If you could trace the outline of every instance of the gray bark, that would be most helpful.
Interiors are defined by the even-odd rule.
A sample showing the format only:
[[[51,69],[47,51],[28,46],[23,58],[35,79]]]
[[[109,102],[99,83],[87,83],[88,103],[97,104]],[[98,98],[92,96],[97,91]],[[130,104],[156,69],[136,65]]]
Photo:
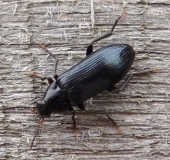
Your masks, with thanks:
[[[85,103],[87,110],[101,110],[105,109],[120,127],[123,132],[119,133],[108,119],[102,115],[95,114],[89,115],[77,115],[76,118],[78,128],[76,138],[73,134],[71,127],[72,126],[71,115],[67,114],[55,114],[45,120],[41,128],[40,133],[36,139],[32,151],[29,151],[30,143],[36,130],[38,117],[31,113],[29,109],[22,110],[18,109],[8,110],[0,113],[0,159],[79,159],[134,159],[138,160],[145,159],[169,159],[170,152],[169,148],[170,138],[169,116],[170,108],[169,91],[170,79],[170,4],[170,0],[146,0],[128,1],[94,0],[73,1],[67,0],[63,1],[29,0],[24,1],[0,1],[0,108],[13,107],[20,106],[31,107],[35,106],[37,101],[42,97],[48,84],[40,80],[29,77],[26,71],[32,71],[43,76],[52,76],[52,72],[54,60],[50,57],[38,46],[39,42],[45,44],[50,51],[59,59],[59,63],[57,73],[60,74],[65,71],[85,57],[86,46],[96,37],[110,30],[115,19],[119,16],[124,5],[126,4],[126,13],[115,28],[113,36],[96,43],[94,48],[96,49],[102,46],[113,43],[127,43],[133,46],[136,52],[136,57],[131,71],[156,68],[161,69],[159,73],[152,73],[133,77],[126,89],[118,94],[113,94],[106,91],[89,100]]]

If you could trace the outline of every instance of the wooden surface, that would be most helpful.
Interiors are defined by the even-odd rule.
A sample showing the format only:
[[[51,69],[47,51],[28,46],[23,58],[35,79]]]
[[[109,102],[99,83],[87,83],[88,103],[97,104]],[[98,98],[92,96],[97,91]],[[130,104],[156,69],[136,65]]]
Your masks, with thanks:
[[[121,128],[122,133],[118,133],[116,129],[107,118],[102,115],[77,115],[76,118],[78,128],[76,137],[73,135],[71,127],[72,123],[70,114],[58,114],[52,115],[50,119],[46,119],[36,140],[32,151],[29,151],[30,143],[36,130],[38,118],[27,109],[23,110],[11,110],[0,112],[0,159],[8,159],[12,160],[17,159],[37,159],[41,160],[54,159],[115,159],[119,160],[164,159],[169,159],[170,153],[170,119],[169,115],[170,109],[170,30],[170,0],[150,0],[144,1],[140,0],[134,1],[130,0],[124,1],[115,0],[77,1],[66,0],[60,1],[31,0],[8,2],[1,0],[0,6],[0,108],[20,106],[33,107],[42,96],[47,86],[47,83],[27,76],[27,71],[33,71],[38,74],[45,76],[52,76],[52,71],[54,60],[45,53],[37,44],[40,42],[44,43],[47,47],[55,56],[59,58],[58,73],[60,74],[81,60],[85,55],[86,48],[92,39],[110,30],[115,19],[119,16],[124,5],[127,5],[125,14],[118,24],[112,36],[95,44],[94,48],[98,48],[107,44],[116,43],[127,43],[133,46],[136,51],[136,58],[131,71],[149,68],[158,68],[162,70],[158,73],[148,74],[134,77],[125,90],[118,94],[109,93],[105,91],[92,99],[85,102],[87,109],[93,110],[106,109]]]

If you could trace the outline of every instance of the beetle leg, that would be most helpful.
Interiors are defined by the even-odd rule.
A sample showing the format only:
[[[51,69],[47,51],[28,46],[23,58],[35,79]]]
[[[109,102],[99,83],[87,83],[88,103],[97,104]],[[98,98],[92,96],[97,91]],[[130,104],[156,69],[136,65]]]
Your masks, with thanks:
[[[104,113],[107,117],[113,124],[116,128],[119,133],[121,133],[121,129],[120,128],[114,120],[105,112],[106,113]]]
[[[134,75],[134,73],[131,73],[127,78],[121,87],[117,88],[113,86],[111,86],[108,90],[108,91],[113,93],[117,93],[125,88]]]
[[[147,70],[138,72],[130,73],[129,75],[121,87],[117,88],[113,86],[114,87],[112,87],[107,90],[114,93],[118,93],[118,92],[123,90],[127,85],[134,75],[147,74],[145,73],[155,72],[153,73],[158,72],[159,72],[159,69],[151,69]]]
[[[73,127],[73,132],[75,136],[76,134],[76,126],[75,115],[75,111],[72,109],[70,110],[72,114]]]
[[[113,86],[112,86],[108,89],[106,90],[113,93],[117,93],[119,89],[117,87]]]
[[[83,111],[79,112],[76,113],[81,115],[86,114],[104,114],[112,123],[116,128],[119,133],[121,132],[121,130],[119,126],[117,124],[109,115],[105,110],[95,110],[97,111],[91,110],[87,110],[85,111],[81,112]]]
[[[82,103],[77,106],[81,109],[79,110],[85,111],[86,108],[85,107],[83,103]]]
[[[43,49],[51,56],[55,59],[55,61],[53,73],[54,78],[57,79],[56,77],[58,77],[56,74],[57,67],[58,63],[58,58],[57,58],[48,50],[46,48],[43,44],[39,43],[39,46]]]
[[[123,11],[119,17],[118,17],[114,23],[110,32],[106,33],[105,34],[100,36],[100,37],[95,38],[88,46],[86,52],[86,56],[87,56],[93,52],[93,44],[98,41],[107,37],[111,36],[114,29],[118,22],[125,12]]]
[[[47,79],[49,84],[51,84],[53,81],[54,80],[50,77],[43,77],[34,73],[34,72],[29,71],[26,73],[32,77],[41,79],[43,81]]]

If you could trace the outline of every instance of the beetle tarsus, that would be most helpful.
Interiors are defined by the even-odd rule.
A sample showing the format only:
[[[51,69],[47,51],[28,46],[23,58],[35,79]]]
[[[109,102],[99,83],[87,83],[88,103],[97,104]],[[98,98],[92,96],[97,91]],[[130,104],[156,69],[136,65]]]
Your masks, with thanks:
[[[121,133],[122,132],[120,128],[114,120],[105,112],[106,113],[104,113],[107,117],[113,124],[116,128],[119,133]]]
[[[43,125],[42,124],[44,120],[44,118],[42,116],[39,121],[39,125]]]

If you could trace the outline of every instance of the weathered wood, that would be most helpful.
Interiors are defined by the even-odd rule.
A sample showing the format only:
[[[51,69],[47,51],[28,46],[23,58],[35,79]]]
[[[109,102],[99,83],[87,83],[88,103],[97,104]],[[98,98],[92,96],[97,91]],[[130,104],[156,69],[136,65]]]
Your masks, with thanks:
[[[72,123],[70,114],[54,114],[50,119],[46,119],[36,140],[32,151],[28,151],[31,141],[36,130],[37,122],[38,118],[28,110],[12,110],[0,112],[0,159],[106,159],[169,159],[170,154],[169,147],[170,140],[169,136],[170,126],[169,110],[170,102],[169,96],[170,74],[170,9],[170,0],[152,0],[143,1],[141,0],[135,1],[130,0],[126,2],[126,13],[116,27],[113,36],[99,42],[95,44],[95,48],[112,43],[128,43],[133,46],[137,53],[136,58],[132,70],[141,70],[145,68],[158,68],[162,70],[158,73],[148,74],[134,77],[125,90],[118,94],[111,94],[106,91],[86,102],[87,109],[93,110],[106,109],[118,124],[123,132],[119,134],[107,118],[101,115],[77,115],[76,118],[78,130],[77,137],[74,137],[71,128]],[[91,0],[76,1],[66,0],[57,1],[35,0],[27,0],[22,2],[0,2],[0,108],[20,106],[35,106],[37,100],[41,98],[47,86],[45,82],[32,78],[27,75],[27,71],[32,71],[43,76],[48,75],[52,75],[52,71],[54,60],[45,53],[37,44],[40,42],[44,43],[53,54],[59,58],[58,74],[60,74],[75,64],[85,56],[86,47],[91,41],[95,37],[109,31],[114,21],[119,15],[123,7],[122,1],[117,0],[113,1]]]

